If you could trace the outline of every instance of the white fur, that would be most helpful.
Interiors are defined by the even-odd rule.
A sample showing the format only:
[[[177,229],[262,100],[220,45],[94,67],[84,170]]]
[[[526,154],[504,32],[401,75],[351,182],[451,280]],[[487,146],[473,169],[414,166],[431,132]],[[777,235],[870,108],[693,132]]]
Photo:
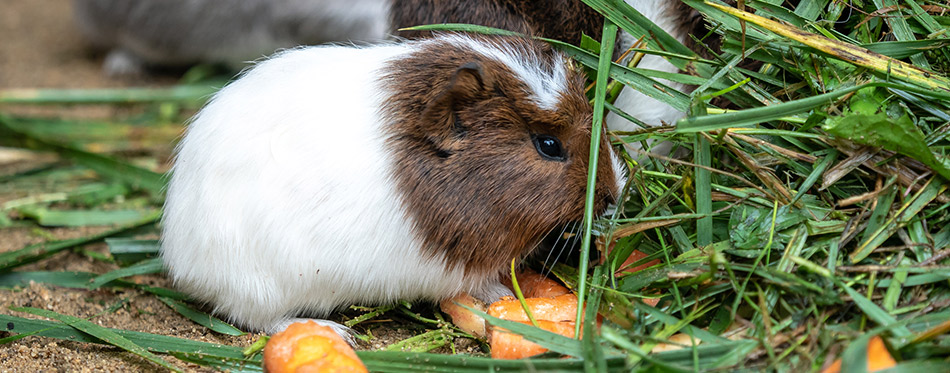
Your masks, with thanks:
[[[541,109],[554,110],[561,98],[561,92],[566,91],[567,81],[566,77],[567,71],[562,68],[556,68],[552,71],[543,71],[538,68],[540,56],[535,55],[534,51],[516,47],[510,44],[488,44],[476,41],[470,38],[453,36],[449,35],[446,39],[455,44],[465,46],[482,54],[493,58],[503,63],[509,68],[528,86],[530,97]],[[554,66],[560,67],[564,66],[564,57],[557,53]]]
[[[685,113],[633,89],[627,88],[622,90],[615,103],[616,106],[625,112],[651,126],[672,125],[685,116]],[[674,12],[674,4],[669,0],[626,0],[627,3],[661,28],[669,32],[677,28],[682,15]],[[662,57],[654,55],[645,55],[636,67],[640,68],[674,73],[680,70]],[[636,131],[642,128],[610,111],[606,119],[608,128],[615,131]],[[635,36],[623,31],[619,37],[620,45],[625,49],[630,47],[639,39],[640,35]],[[661,154],[669,152],[670,144],[666,143],[654,146],[653,151]],[[659,81],[675,89],[681,90],[686,86],[659,78]],[[682,42],[688,36],[672,34]],[[631,144],[634,148],[639,148],[639,144]]]
[[[310,47],[286,51],[250,69],[244,76],[222,89],[194,119],[179,146],[169,186],[163,221],[162,255],[174,284],[240,325],[257,330],[278,331],[297,315],[321,316],[343,305],[387,303],[402,299],[440,299],[464,291],[489,297],[497,293],[497,278],[464,277],[462,268],[446,268],[444,258],[425,258],[391,178],[394,162],[384,143],[384,127],[389,125],[378,110],[389,94],[377,81],[385,61],[401,58],[423,43],[445,42],[445,39],[361,48],[336,46]],[[451,43],[478,44],[463,37],[451,37]]]

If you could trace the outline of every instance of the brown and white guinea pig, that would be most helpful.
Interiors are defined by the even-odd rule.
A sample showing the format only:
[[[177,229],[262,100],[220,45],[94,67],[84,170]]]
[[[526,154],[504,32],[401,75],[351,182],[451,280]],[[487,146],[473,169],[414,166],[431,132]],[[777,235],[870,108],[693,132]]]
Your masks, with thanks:
[[[103,69],[108,75],[128,75],[140,73],[150,66],[167,67],[187,66],[198,63],[224,63],[239,71],[246,63],[271,54],[277,49],[294,47],[299,45],[343,41],[375,41],[384,39],[388,28],[386,21],[388,0],[172,0],[73,0],[74,17],[80,31],[93,45],[108,51]]]
[[[392,0],[390,24],[395,35],[406,37],[417,37],[429,35],[423,32],[398,31],[398,29],[416,25],[444,23],[469,23],[521,32],[530,35],[556,39],[576,44],[581,41],[581,32],[599,40],[603,25],[603,16],[591,9],[580,0]],[[628,4],[689,47],[694,44],[689,36],[690,32],[704,32],[701,14],[679,0],[625,0]],[[614,105],[650,126],[671,125],[683,117],[684,113],[664,103],[629,88],[622,91]],[[679,69],[662,57],[647,54],[639,63],[639,68],[678,73]],[[634,131],[642,129],[637,125],[611,112],[607,118],[607,126],[614,131]],[[617,45],[620,52],[630,48],[642,35],[632,35],[621,31]],[[678,83],[660,80],[675,89],[684,90],[689,88]],[[664,153],[669,150],[669,144],[659,144],[653,151]]]
[[[551,229],[582,218],[590,149],[592,112],[584,93],[584,76],[571,60],[543,43],[527,39],[448,34],[415,41],[362,47],[326,46],[292,49],[260,62],[218,93],[193,119],[177,149],[164,210],[161,255],[176,286],[236,324],[255,330],[277,332],[300,316],[318,317],[350,304],[384,304],[399,300],[442,299],[464,292],[489,301],[511,293],[499,283],[499,275],[513,258],[523,258]],[[617,198],[625,170],[604,136],[600,143],[594,212],[602,213]]]

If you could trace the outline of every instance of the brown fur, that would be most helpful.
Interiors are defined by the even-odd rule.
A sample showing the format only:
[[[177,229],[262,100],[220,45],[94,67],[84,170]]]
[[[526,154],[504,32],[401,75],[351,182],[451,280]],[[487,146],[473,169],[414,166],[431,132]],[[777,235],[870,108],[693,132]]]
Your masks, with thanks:
[[[601,40],[603,17],[579,0],[489,0],[475,1],[405,0],[393,0],[391,11],[391,23],[395,29],[419,25],[443,23],[466,23],[493,27],[535,36],[550,38],[576,44],[580,42],[582,32],[597,40]],[[414,38],[429,36],[429,32],[394,32],[396,36]]]
[[[504,268],[511,259],[526,256],[547,232],[570,221],[580,220],[583,213],[592,111],[583,93],[583,77],[571,67],[569,75],[569,92],[562,97],[555,112],[543,110],[527,98],[527,87],[502,63],[446,43],[430,43],[417,53],[392,62],[384,82],[394,93],[384,110],[393,121],[390,143],[396,158],[395,182],[424,245],[424,251],[432,255],[444,254],[450,266],[462,265],[469,273],[486,275]],[[607,156],[612,150],[604,139],[601,143],[595,212],[601,212],[614,201],[616,177]],[[544,159],[537,152],[531,138],[531,134],[546,134],[558,137],[569,155],[563,162]],[[555,64],[553,51],[547,44],[519,38],[485,38],[481,40],[516,44],[545,57],[537,68],[550,70],[567,67]]]

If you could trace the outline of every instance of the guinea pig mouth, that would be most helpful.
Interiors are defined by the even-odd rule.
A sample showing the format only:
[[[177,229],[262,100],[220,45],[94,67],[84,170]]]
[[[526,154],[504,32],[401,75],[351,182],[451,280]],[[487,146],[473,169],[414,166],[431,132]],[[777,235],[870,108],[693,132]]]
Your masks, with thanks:
[[[558,263],[562,263],[567,265],[576,267],[580,262],[580,252],[583,234],[583,227],[580,221],[577,221],[568,223],[561,227],[552,230],[543,238],[532,255],[539,260],[543,260],[544,267],[551,268]],[[589,252],[589,263],[595,263],[599,262],[600,254],[598,250],[592,249]]]

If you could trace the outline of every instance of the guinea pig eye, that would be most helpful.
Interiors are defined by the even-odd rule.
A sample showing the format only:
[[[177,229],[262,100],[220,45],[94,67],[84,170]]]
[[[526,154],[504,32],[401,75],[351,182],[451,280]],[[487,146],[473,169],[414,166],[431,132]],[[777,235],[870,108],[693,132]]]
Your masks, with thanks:
[[[556,161],[562,161],[566,160],[566,153],[563,148],[561,143],[558,138],[553,136],[540,134],[532,135],[532,140],[538,153],[544,158]]]

